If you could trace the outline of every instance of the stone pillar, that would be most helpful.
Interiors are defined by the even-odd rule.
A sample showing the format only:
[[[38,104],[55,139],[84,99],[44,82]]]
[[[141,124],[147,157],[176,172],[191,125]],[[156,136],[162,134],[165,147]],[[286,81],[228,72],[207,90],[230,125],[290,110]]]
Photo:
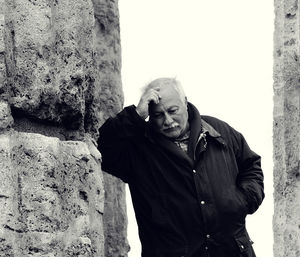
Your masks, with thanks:
[[[299,93],[300,77],[300,46],[299,35],[300,25],[299,0],[275,0],[275,22],[274,45],[274,123],[273,132],[274,154],[274,191],[275,205],[273,222],[274,232],[274,257],[295,257],[300,256],[300,173],[299,169],[300,137]]]
[[[0,197],[0,256],[104,256],[127,256],[128,246],[126,239],[127,224],[125,202],[125,192],[123,183],[115,178],[111,178],[101,171],[101,156],[95,143],[98,136],[98,129],[106,118],[120,110],[123,103],[120,72],[121,62],[120,56],[119,19],[117,1],[111,0],[0,0]],[[112,244],[115,236],[117,244]]]

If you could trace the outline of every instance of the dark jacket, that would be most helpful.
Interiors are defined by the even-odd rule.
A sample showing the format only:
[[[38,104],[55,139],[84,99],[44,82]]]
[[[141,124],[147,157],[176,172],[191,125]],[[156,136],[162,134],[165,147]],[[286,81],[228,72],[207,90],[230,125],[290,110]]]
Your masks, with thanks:
[[[102,166],[103,170],[122,179],[129,184],[134,208],[138,225],[143,257],[191,257],[209,256],[214,257],[255,256],[245,226],[245,215],[255,212],[264,198],[263,187],[263,176],[260,164],[260,157],[250,149],[242,135],[224,122],[212,117],[200,115],[195,107],[189,103],[189,121],[191,129],[188,150],[188,155],[173,142],[162,135],[154,132],[148,122],[144,121],[136,112],[134,106],[127,107],[115,117],[108,120],[100,129],[100,136],[98,141],[99,149],[102,154]]]

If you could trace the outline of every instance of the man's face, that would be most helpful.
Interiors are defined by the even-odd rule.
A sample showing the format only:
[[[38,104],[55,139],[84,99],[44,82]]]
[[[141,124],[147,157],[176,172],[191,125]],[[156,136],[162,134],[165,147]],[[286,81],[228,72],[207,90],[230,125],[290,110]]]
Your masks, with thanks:
[[[171,86],[165,86],[160,88],[160,91],[159,91],[161,98],[158,104],[152,102],[149,107],[150,115],[150,121],[156,131],[171,139],[179,138],[185,134],[188,128],[188,118],[187,103],[182,101],[178,92]]]

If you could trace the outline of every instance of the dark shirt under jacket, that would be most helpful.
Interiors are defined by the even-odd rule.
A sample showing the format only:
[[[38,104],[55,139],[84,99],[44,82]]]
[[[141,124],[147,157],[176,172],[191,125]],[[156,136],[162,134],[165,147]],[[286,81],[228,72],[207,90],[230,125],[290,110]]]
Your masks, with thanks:
[[[203,256],[218,257],[232,257],[236,256],[255,257],[251,242],[245,227],[245,215],[255,212],[264,198],[263,185],[263,175],[260,164],[260,157],[250,149],[242,135],[224,122],[215,118],[207,116],[201,116],[195,107],[189,103],[188,108],[189,112],[190,134],[187,154],[173,142],[164,136],[153,131],[148,122],[144,121],[137,113],[134,106],[127,107],[115,117],[108,120],[100,129],[100,136],[98,141],[99,149],[102,154],[102,166],[103,170],[122,179],[129,184],[134,208],[139,229],[143,257],[199,257]]]

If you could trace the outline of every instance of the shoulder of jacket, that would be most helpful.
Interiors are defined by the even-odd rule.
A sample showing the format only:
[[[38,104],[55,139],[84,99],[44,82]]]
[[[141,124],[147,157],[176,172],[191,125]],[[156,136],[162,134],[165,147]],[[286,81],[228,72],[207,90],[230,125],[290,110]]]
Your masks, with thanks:
[[[205,115],[201,115],[201,118],[215,129],[226,141],[234,139],[235,142],[240,136],[240,132],[237,131],[226,122],[217,118],[211,116]]]
[[[231,128],[229,124],[226,122],[215,117],[210,116],[206,115],[201,115],[201,118],[209,124],[217,129],[217,128],[222,127],[229,127]]]

